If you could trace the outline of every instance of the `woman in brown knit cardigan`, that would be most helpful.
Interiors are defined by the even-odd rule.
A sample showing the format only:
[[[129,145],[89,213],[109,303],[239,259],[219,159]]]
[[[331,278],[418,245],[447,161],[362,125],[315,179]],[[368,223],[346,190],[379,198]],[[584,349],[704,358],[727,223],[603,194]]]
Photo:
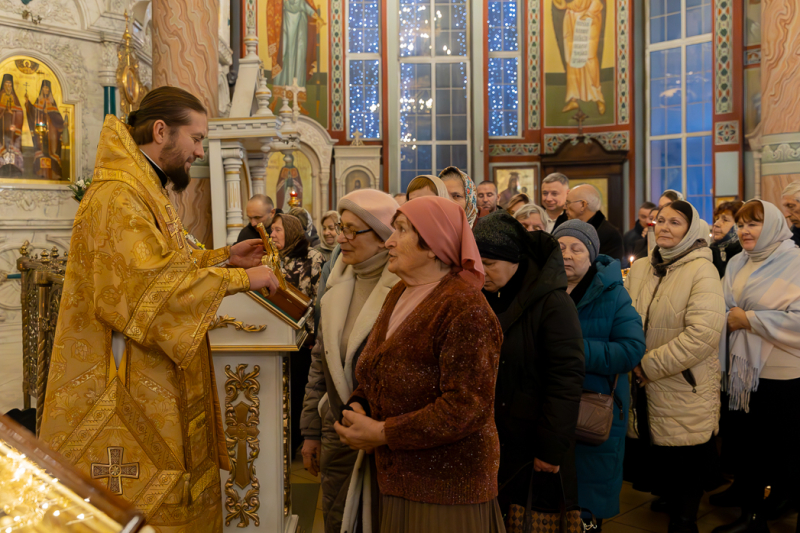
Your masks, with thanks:
[[[499,444],[493,411],[495,387],[502,336],[500,325],[480,291],[484,277],[479,254],[463,209],[448,199],[429,196],[413,200],[400,207],[394,221],[395,233],[385,242],[389,252],[389,269],[402,279],[388,295],[356,368],[357,385],[350,402],[353,411],[344,411],[343,423],[335,426],[343,442],[356,449],[374,451],[380,495],[380,526],[371,528],[382,533],[504,533],[501,511],[496,503]]]

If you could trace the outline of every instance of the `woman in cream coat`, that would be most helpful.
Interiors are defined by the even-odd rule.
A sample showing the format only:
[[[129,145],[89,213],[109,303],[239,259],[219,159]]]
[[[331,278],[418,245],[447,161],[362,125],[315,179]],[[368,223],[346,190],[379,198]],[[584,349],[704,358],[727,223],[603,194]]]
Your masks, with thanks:
[[[625,282],[636,310],[641,316],[645,331],[647,352],[635,372],[635,412],[630,421],[630,431],[643,442],[653,446],[641,446],[647,450],[646,461],[640,468],[647,471],[656,485],[653,491],[664,498],[670,515],[669,533],[697,532],[696,518],[709,467],[716,453],[710,440],[717,431],[720,411],[720,372],[718,345],[725,318],[725,307],[721,283],[708,246],[706,226],[692,205],[684,201],[677,201],[661,208],[656,221],[656,247],[650,256],[634,263]]]

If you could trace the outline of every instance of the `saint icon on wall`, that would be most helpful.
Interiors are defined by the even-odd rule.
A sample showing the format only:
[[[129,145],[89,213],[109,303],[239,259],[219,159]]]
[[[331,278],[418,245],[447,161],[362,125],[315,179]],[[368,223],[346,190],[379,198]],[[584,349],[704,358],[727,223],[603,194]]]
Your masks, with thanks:
[[[511,171],[509,175],[507,187],[499,194],[498,203],[501,207],[505,208],[508,204],[512,197],[519,193],[520,182],[519,173],[516,171]]]
[[[2,87],[0,87],[0,123],[2,127],[2,143],[0,147],[0,176],[20,176],[24,170],[22,149],[23,109],[14,87],[14,80],[12,74],[4,74],[2,81]]]
[[[297,98],[303,114],[310,114],[301,104],[307,100],[306,84],[318,67],[318,32],[325,23],[318,13],[320,9],[310,0],[267,0],[267,30],[268,52],[272,62],[272,71],[273,94],[276,98],[273,106],[277,105],[280,96],[284,95],[289,88],[295,85],[299,88]]]
[[[348,173],[345,179],[345,195],[353,191],[361,189],[365,187],[370,187],[370,179],[365,171],[358,169],[354,169]]]
[[[0,62],[0,144],[0,185],[5,180],[17,182],[54,183],[73,181],[75,173],[75,163],[73,154],[79,152],[75,146],[75,106],[66,102],[63,88],[57,76],[46,63],[26,56],[12,56]]]
[[[279,174],[276,186],[276,202],[275,206],[287,213],[291,207],[288,203],[291,197],[291,192],[295,191],[299,205],[302,205],[303,199],[303,187],[299,170],[294,164],[294,158],[290,151],[284,154],[284,165]]]
[[[51,82],[43,79],[39,94],[33,104],[25,93],[25,105],[29,128],[31,129],[34,148],[34,159],[33,168],[34,174],[42,178],[56,180],[61,179],[62,175],[61,146],[65,123],[53,96]]]
[[[606,108],[601,85],[600,73],[606,12],[606,0],[553,0],[553,20],[557,40],[566,72],[566,87],[565,104],[561,112],[565,113],[579,109],[579,101],[596,103],[598,113],[604,116]],[[559,29],[561,34],[559,39]]]

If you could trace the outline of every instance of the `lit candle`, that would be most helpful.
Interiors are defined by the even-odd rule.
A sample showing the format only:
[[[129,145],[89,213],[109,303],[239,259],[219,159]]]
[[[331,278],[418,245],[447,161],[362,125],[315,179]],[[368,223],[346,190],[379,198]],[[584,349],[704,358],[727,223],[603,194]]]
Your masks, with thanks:
[[[634,261],[635,257],[633,255],[629,257],[629,264],[632,265]]]

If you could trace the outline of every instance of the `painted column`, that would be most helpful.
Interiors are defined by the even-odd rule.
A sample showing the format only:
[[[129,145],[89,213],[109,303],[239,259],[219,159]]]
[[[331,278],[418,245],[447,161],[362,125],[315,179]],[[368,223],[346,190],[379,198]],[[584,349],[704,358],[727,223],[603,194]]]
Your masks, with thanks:
[[[762,122],[761,197],[780,206],[780,192],[790,182],[800,180],[800,91],[795,90],[800,84],[800,55],[796,53],[800,35],[800,3],[796,0],[770,0],[762,2],[762,60],[761,64],[762,112]]]
[[[219,0],[152,0],[153,44],[153,88],[168,85],[182,88],[198,97],[205,106],[211,118],[218,115],[218,83],[219,69],[218,48]],[[207,246],[221,246],[225,243],[213,243],[211,220],[211,206],[210,183],[208,179],[192,179],[188,188],[181,194],[170,194],[185,228]]]

